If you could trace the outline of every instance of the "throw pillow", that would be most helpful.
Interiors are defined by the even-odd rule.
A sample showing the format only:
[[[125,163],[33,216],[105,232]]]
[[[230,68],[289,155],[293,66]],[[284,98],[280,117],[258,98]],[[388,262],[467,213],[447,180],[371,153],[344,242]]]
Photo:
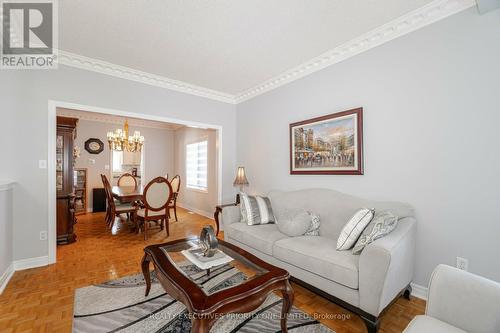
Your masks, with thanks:
[[[286,212],[277,224],[279,231],[286,235],[291,237],[302,236],[307,231],[311,224],[311,216],[304,210],[296,212]]]
[[[382,211],[380,212],[376,212],[373,219],[365,229],[353,248],[352,253],[356,255],[361,253],[364,248],[369,244],[374,241],[390,233],[396,228],[399,218],[391,213],[386,211]]]
[[[244,193],[240,193],[240,207],[241,211],[242,221],[250,225],[256,225],[261,224],[274,223],[275,219],[269,198],[265,197],[257,196],[251,196]]]
[[[365,228],[370,222],[374,215],[374,209],[369,209],[365,208],[357,211],[344,227],[341,232],[337,242],[337,250],[347,250],[351,248],[359,237]]]
[[[307,230],[304,234],[306,236],[319,236],[320,220],[319,216],[314,214],[310,212],[308,212],[310,216],[311,222],[308,229]]]

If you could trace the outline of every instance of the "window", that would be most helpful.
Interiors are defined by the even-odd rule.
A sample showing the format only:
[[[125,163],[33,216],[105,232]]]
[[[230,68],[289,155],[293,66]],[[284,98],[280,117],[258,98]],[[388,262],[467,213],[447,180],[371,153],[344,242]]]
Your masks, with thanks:
[[[123,152],[121,151],[117,151],[113,150],[112,153],[112,171],[115,172],[120,172],[122,171],[123,157]]]
[[[186,145],[186,184],[187,188],[195,189],[205,191],[207,191],[207,140]]]

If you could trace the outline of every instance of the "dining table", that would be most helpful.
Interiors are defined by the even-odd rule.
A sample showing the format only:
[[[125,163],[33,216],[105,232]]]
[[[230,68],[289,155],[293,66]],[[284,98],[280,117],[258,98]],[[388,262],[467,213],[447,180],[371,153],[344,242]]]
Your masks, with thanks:
[[[142,200],[143,196],[144,186],[140,185],[136,186],[113,186],[112,189],[112,193],[113,197],[123,203],[132,202],[138,200]]]

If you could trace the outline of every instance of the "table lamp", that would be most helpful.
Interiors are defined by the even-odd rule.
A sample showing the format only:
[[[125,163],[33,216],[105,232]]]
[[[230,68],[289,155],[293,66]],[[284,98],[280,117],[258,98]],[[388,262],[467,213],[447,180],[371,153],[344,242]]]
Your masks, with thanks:
[[[239,186],[240,192],[243,192],[243,189],[245,185],[249,185],[249,183],[246,177],[245,168],[243,167],[238,167],[237,174],[235,179],[233,183],[233,186]],[[237,194],[236,198],[236,202],[239,203],[239,194]]]

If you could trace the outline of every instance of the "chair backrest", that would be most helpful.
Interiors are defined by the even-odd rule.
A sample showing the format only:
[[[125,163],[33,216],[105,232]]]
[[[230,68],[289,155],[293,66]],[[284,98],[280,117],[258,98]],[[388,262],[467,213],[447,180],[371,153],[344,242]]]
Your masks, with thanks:
[[[172,188],[170,184],[166,178],[162,177],[157,177],[149,182],[146,186],[144,190],[143,199],[146,210],[159,211],[165,209],[172,198],[173,193]]]
[[[101,173],[101,178],[104,186],[107,202],[108,200],[108,205],[113,208],[115,207],[115,206],[112,194],[112,189],[110,184],[106,176],[102,174]]]
[[[135,177],[131,174],[130,173],[126,173],[122,175],[121,175],[117,183],[118,186],[132,186],[136,187],[137,185],[137,181]]]
[[[107,178],[104,174],[100,174],[103,185],[105,191],[106,199],[108,199],[108,182]]]
[[[178,193],[179,193],[180,188],[181,180],[179,175],[175,175],[170,182],[172,189],[173,192],[177,194]]]
[[[432,275],[428,290],[428,299],[426,307],[426,313],[427,315],[448,323],[467,332],[484,333],[495,333],[500,332],[500,283],[485,278],[453,267],[441,264],[437,266]]]
[[[375,201],[349,195],[332,189],[311,188],[287,192],[277,191],[272,191],[268,194],[272,207],[273,211],[278,223],[281,218],[286,218],[287,212],[291,212],[301,210],[311,211],[320,216],[321,220],[320,235],[335,240],[337,240],[344,226],[358,209],[363,208],[374,208],[377,210],[388,210],[400,218],[413,217],[414,215],[413,209],[408,204],[396,202]]]

